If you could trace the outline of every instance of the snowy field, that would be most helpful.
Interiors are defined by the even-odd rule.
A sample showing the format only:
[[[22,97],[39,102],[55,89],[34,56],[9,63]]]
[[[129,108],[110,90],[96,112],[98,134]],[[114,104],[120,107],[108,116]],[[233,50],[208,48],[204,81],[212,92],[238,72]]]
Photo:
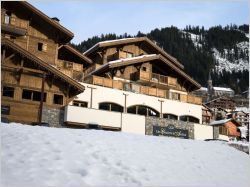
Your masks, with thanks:
[[[1,123],[1,138],[2,148],[1,152],[2,162],[2,186],[23,186],[27,187],[32,186],[66,186],[73,187],[80,186],[143,186],[190,185],[205,186],[249,186],[250,182],[250,159],[248,155],[233,148],[218,142],[209,142],[160,137],[136,135],[117,132],[109,132],[105,131],[55,128],[22,125],[18,124],[5,124]]]

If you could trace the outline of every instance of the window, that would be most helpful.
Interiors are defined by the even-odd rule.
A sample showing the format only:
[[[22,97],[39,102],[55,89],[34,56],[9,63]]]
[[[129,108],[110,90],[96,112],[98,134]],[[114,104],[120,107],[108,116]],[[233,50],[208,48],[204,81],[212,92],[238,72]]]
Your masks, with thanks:
[[[178,118],[178,116],[177,115],[169,114],[163,114],[163,118],[177,120]]]
[[[184,115],[182,116],[180,116],[180,120],[182,121],[195,123],[199,123],[199,119],[192,116]]]
[[[5,86],[3,87],[3,91],[2,95],[6,97],[10,97],[13,98],[14,96],[14,88],[13,87],[9,87]]]
[[[228,135],[228,132],[226,127],[224,126],[220,126],[219,129],[219,134],[226,135]]]
[[[62,95],[54,94],[54,96],[53,103],[56,104],[63,105],[63,96]]]
[[[180,100],[180,94],[178,93],[171,92],[171,99],[176,100]]]
[[[32,91],[30,90],[23,90],[22,94],[22,98],[25,99],[33,100],[32,99]]]
[[[22,93],[22,98],[24,99],[36,101],[41,101],[41,92],[30,90],[24,89]],[[44,95],[43,102],[47,102],[46,101],[47,94],[45,92]]]
[[[133,57],[133,53],[131,53],[127,52],[126,55],[127,58],[132,58]]]
[[[152,108],[147,106],[141,105],[133,105],[135,106],[128,107],[127,112],[129,113],[141,115],[148,116],[152,116],[159,117],[159,112]]]
[[[9,115],[10,113],[10,106],[1,105],[1,114],[4,115]]]
[[[146,67],[142,67],[142,71],[147,71],[147,68]]]
[[[73,105],[75,106],[87,108],[88,106],[88,102],[78,101],[73,101]]]
[[[10,24],[11,18],[11,13],[12,12],[8,11],[5,13],[4,20],[5,25],[6,24]]]
[[[47,44],[46,44],[39,42],[38,45],[38,50],[41,51],[47,51]]]
[[[118,104],[114,103],[111,103],[105,102],[104,103],[100,103],[99,105],[99,109],[104,110],[112,111],[119,112],[123,112],[123,107]]]

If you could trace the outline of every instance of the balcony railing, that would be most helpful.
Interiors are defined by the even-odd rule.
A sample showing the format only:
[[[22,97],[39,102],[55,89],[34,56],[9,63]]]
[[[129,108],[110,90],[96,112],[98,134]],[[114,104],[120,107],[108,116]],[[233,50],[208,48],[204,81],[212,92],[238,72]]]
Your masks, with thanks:
[[[23,29],[27,29],[28,27],[28,22],[24,20],[17,18],[18,17],[4,15],[2,19],[2,23],[3,25],[15,27]]]
[[[102,77],[96,76],[89,76],[85,82],[87,83],[110,88],[113,88],[126,91],[148,95],[158,97],[174,100],[178,100],[178,101],[200,105],[202,102],[201,98],[191,95],[169,92],[169,90],[165,90],[157,88],[150,87],[148,86],[144,86],[132,83],[123,82],[119,80],[114,80]]]
[[[70,61],[62,60],[57,60],[56,63],[56,67],[62,72],[68,76],[78,81],[82,81],[83,79],[83,66],[82,64],[78,64]]]
[[[166,76],[154,73],[143,71],[139,71],[135,73],[134,74],[134,80],[137,81],[139,80],[142,81],[154,82],[155,83],[167,85],[175,87],[177,86],[177,79],[169,76]]]

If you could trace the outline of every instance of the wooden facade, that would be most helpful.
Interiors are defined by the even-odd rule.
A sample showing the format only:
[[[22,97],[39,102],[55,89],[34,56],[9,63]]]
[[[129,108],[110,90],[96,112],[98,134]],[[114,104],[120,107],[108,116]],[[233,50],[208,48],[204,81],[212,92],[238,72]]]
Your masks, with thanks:
[[[221,108],[227,111],[228,112],[232,111],[234,110],[236,105],[235,104],[234,100],[230,99],[232,98],[223,97],[219,97],[219,98],[214,99],[204,104],[208,107],[212,109],[219,108]]]
[[[100,42],[85,52],[84,54],[95,62],[87,68],[84,73],[85,75],[85,81],[95,84],[94,80],[103,78],[112,80],[120,80],[124,85],[125,90],[129,90],[144,94],[187,102],[195,104],[202,104],[201,98],[191,95],[190,92],[200,88],[199,84],[183,71],[183,66],[174,58],[161,49],[146,37],[140,38],[132,38],[110,41]],[[94,78],[90,76],[95,76]]]
[[[1,102],[1,107],[2,119],[9,121],[19,122],[28,124],[44,122],[42,114],[46,108],[48,110],[52,109],[60,111],[66,105],[78,94],[84,91],[84,87],[75,80],[83,78],[83,69],[93,61],[66,45],[73,38],[74,34],[62,26],[55,20],[50,18],[28,3],[23,1],[18,2],[1,2],[1,38],[2,42],[1,55],[1,78],[2,82],[1,91],[2,95]],[[64,65],[60,70],[57,66],[63,61]],[[64,73],[65,69],[70,71],[71,74]],[[69,62],[70,66],[65,65],[64,61]],[[61,55],[61,53],[66,54],[66,50],[68,55]]]

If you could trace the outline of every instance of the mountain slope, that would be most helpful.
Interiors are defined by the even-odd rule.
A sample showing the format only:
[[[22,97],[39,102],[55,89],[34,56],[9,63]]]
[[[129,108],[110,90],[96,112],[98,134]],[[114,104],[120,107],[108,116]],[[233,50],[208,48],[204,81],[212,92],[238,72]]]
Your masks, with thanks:
[[[212,70],[212,76],[215,86],[231,87],[237,94],[248,89],[249,85],[248,77],[249,55],[249,34],[248,25],[242,25],[240,26],[233,25],[224,27],[218,26],[212,27],[206,30],[202,27],[195,27],[187,26],[183,31],[175,27],[169,27],[158,29],[153,29],[150,33],[146,34],[139,32],[135,37],[146,36],[155,42],[167,52],[179,60],[185,67],[186,72],[203,86],[207,86],[207,82],[209,71]],[[113,39],[132,37],[132,36],[126,34],[118,36],[114,34],[108,34],[106,35],[96,36],[80,43],[79,45],[71,44],[76,48],[82,52],[86,51],[90,47],[98,42]],[[232,79],[228,79],[228,77],[235,77]]]

